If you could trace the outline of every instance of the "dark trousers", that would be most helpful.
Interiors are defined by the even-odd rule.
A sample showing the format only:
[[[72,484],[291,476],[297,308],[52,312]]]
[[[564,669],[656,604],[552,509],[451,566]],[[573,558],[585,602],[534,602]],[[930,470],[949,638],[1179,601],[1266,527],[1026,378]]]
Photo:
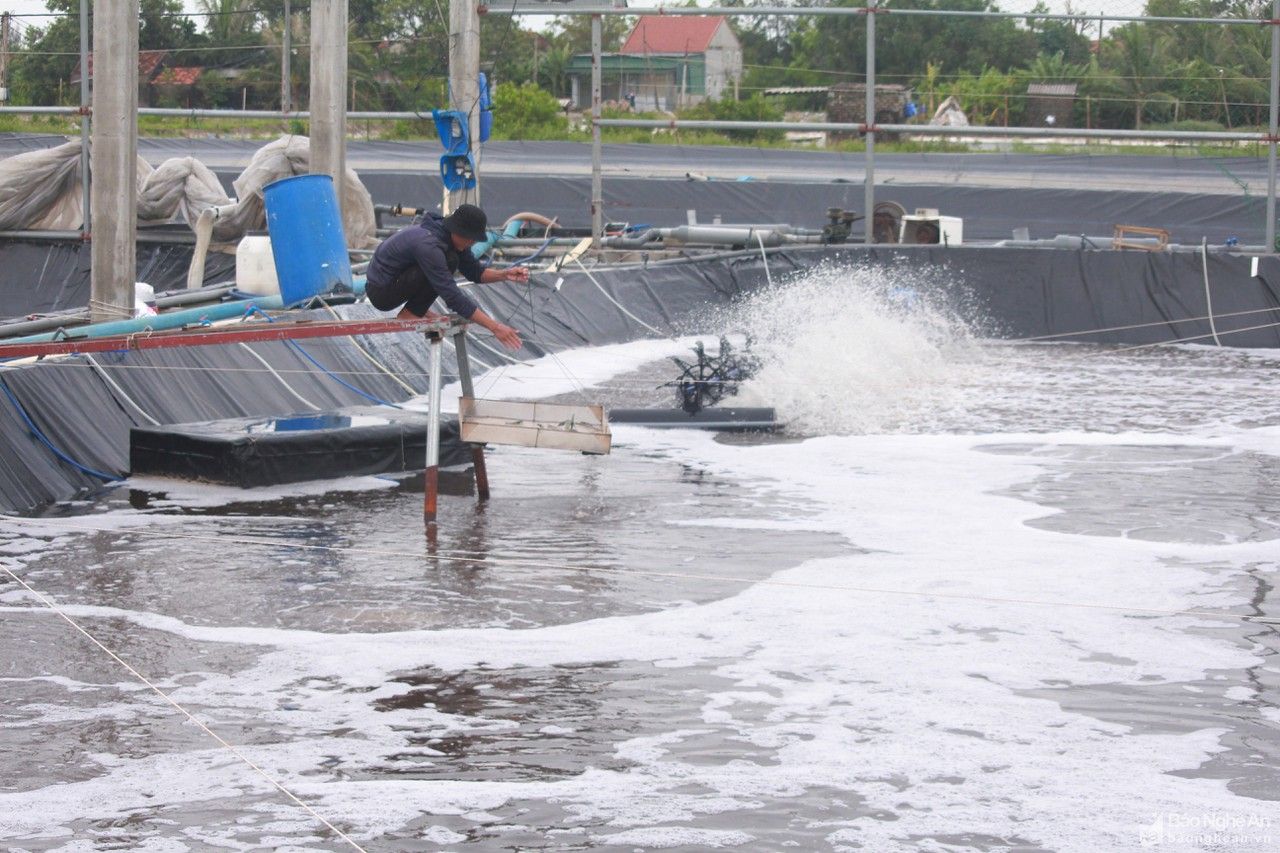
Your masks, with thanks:
[[[390,311],[403,304],[414,316],[423,317],[437,298],[437,293],[427,280],[421,269],[415,265],[410,267],[389,283],[381,283],[370,280],[366,282],[366,295],[370,303],[379,310]]]

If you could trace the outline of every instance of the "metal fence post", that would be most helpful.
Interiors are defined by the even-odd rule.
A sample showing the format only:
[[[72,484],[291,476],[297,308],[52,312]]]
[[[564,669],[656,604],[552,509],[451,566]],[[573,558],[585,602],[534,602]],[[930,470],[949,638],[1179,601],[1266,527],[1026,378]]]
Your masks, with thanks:
[[[592,76],[591,84],[592,144],[592,194],[591,205],[592,227],[592,246],[596,249],[600,248],[603,229],[602,174],[602,154],[601,131],[598,121],[601,117],[602,57],[602,18],[600,14],[593,14],[591,22]]]
[[[1271,63],[1269,103],[1268,180],[1268,186],[1265,231],[1265,254],[1275,254],[1276,226],[1277,159],[1277,135],[1280,122],[1280,22],[1280,0],[1272,0],[1271,29]]]
[[[864,242],[870,246],[874,240],[874,221],[873,210],[875,203],[875,133],[872,129],[875,125],[875,35],[877,0],[867,0],[866,11],[866,69],[865,124],[867,128],[865,135],[864,219]]]

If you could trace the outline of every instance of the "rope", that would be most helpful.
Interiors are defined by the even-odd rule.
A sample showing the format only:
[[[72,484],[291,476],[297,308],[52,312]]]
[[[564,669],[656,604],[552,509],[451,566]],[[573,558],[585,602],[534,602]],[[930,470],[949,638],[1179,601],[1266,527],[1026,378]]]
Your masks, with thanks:
[[[1096,354],[1100,356],[1109,355],[1174,344],[1191,342],[1213,337],[1210,333],[1191,336],[1160,342],[1123,347]],[[1280,322],[1271,323],[1223,331],[1220,335],[1226,335],[1271,328],[1280,327]]]
[[[295,341],[287,338],[285,342],[306,360],[318,368],[335,381],[360,396],[376,404],[398,409],[403,408],[398,404],[389,402],[367,392],[345,381],[317,360]],[[245,314],[246,318],[256,312],[266,318],[268,323],[274,323],[275,319],[255,305],[250,305]]]
[[[1205,315],[1171,320],[1165,320],[1127,325],[1100,328],[1089,330],[1059,333],[1021,338],[1007,340],[1012,343],[1045,341],[1116,331],[1122,331],[1160,326],[1165,326],[1178,323],[1208,320],[1209,316]],[[1216,318],[1225,318],[1272,312],[1280,312],[1280,307],[1273,307],[1225,313],[1217,313]]]
[[[46,607],[65,621],[118,664],[217,742],[331,831],[356,850],[366,853],[364,849],[345,833],[321,815],[238,749],[215,732],[183,706],[104,644],[95,636],[44,595],[33,588],[22,578],[13,572],[8,566],[0,565],[0,569],[42,603]]]
[[[365,349],[354,336],[346,336],[352,344],[364,357],[384,374],[389,377],[398,384],[412,396],[416,396],[421,393],[404,381],[396,374],[390,370]],[[342,319],[340,314],[324,299],[320,299],[321,303],[335,319]]]
[[[75,468],[83,473],[107,482],[114,482],[124,479],[118,475],[108,474],[89,467],[77,461],[55,446],[33,421],[12,391],[6,384],[0,383],[1,388],[27,427],[31,435],[39,441],[59,459]]]
[[[159,426],[161,422],[150,415],[137,404],[113,379],[90,354],[85,353],[85,357],[88,363],[115,392],[138,413],[141,417],[152,425]]]
[[[270,363],[246,343],[240,341],[239,346],[260,362],[269,373],[279,380],[282,386],[294,397],[310,409],[319,411],[320,407],[311,402],[301,395],[285,381]],[[308,371],[296,371],[307,375],[311,375]]]
[[[1207,241],[1207,237],[1202,237],[1202,245],[1201,249],[1202,263],[1207,311],[1211,332],[1214,341],[1217,346],[1222,346],[1216,328],[1212,306],[1208,268]]]
[[[104,313],[119,319],[133,319],[133,312],[132,303],[128,306],[121,306],[108,301],[92,298],[89,301],[89,307],[93,313]]]
[[[762,233],[757,230],[754,232],[760,247],[760,250],[768,285],[772,288],[773,282],[769,266],[767,255],[763,241]]]
[[[927,599],[937,598],[998,604],[1013,604],[1171,617],[1183,616],[1220,619],[1280,626],[1280,617],[1257,616],[1218,611],[1156,608],[1137,606],[1034,599],[931,591],[927,592],[879,587],[853,586],[753,578],[729,575],[708,576],[694,573],[613,568],[541,561],[486,552],[457,549],[440,549],[436,553],[458,561],[486,565],[502,565],[584,573],[594,572],[655,578],[726,582],[824,591],[878,594]],[[231,543],[257,547],[283,548],[334,553],[420,559],[423,553],[380,548],[318,545],[260,539],[251,537],[218,535],[214,536],[149,529],[148,534],[174,539],[226,544]],[[20,524],[60,526],[72,531],[118,533],[118,528],[84,525],[68,525],[66,519],[31,519],[0,514],[0,519]]]
[[[580,259],[574,259],[577,264],[606,299],[616,307],[626,316],[645,328],[653,332],[661,337],[669,337],[668,334],[657,329],[641,320],[630,312],[609,294],[592,274],[588,268],[584,265]]]

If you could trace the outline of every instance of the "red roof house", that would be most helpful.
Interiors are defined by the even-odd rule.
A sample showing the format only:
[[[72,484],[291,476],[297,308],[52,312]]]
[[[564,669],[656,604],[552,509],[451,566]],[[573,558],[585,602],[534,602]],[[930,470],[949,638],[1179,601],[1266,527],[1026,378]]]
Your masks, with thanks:
[[[702,54],[713,48],[717,34],[722,28],[736,46],[738,43],[729,26],[726,18],[722,16],[684,16],[648,15],[639,17],[636,24],[619,51],[623,54],[639,55],[652,54]]]
[[[736,94],[736,85],[742,75],[742,48],[725,16],[641,15],[618,53],[602,55],[602,95],[605,100],[628,102],[639,111],[672,110],[703,101]],[[572,103],[582,106],[581,95],[590,76],[591,60],[589,55],[574,56],[568,70],[573,94]]]

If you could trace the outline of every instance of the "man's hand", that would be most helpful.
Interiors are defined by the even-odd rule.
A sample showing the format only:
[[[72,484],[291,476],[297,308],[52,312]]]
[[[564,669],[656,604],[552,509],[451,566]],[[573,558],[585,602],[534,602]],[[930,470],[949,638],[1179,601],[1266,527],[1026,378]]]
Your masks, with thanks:
[[[505,280],[520,283],[526,283],[529,279],[529,271],[527,267],[519,266],[515,266],[504,271]]]
[[[522,346],[522,342],[518,331],[512,327],[500,323],[495,325],[492,331],[495,336],[504,346],[513,351],[519,350]]]

